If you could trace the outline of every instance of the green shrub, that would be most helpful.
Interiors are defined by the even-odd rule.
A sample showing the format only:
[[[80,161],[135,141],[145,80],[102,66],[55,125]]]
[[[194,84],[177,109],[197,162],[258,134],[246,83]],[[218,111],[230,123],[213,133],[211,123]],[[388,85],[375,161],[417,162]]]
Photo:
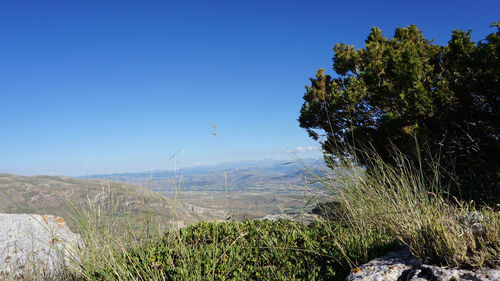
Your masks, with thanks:
[[[88,274],[94,280],[193,280],[210,279],[221,280],[342,280],[349,272],[353,263],[362,263],[385,252],[398,245],[397,241],[373,232],[369,237],[356,235],[341,226],[319,221],[308,226],[290,221],[249,220],[241,222],[204,222],[176,231],[167,232],[162,239],[145,244],[124,254],[119,260],[124,266],[109,266],[97,269]]]
[[[432,174],[432,161],[439,161],[440,168],[453,174],[441,173],[442,180],[448,182],[452,188],[446,190],[465,200],[473,199],[478,203],[500,203],[500,126],[500,98],[500,21],[492,24],[496,30],[479,42],[472,41],[470,31],[453,30],[449,43],[443,46],[436,45],[432,40],[425,38],[415,25],[397,28],[392,38],[385,37],[379,28],[372,28],[363,46],[358,49],[351,45],[341,43],[334,46],[333,68],[335,75],[328,75],[320,68],[307,87],[299,118],[300,126],[306,129],[310,136],[321,143],[326,157],[332,159],[349,156],[348,152],[359,152],[340,149],[349,146],[374,148],[385,162],[395,165],[392,148],[396,146],[413,165],[424,164],[425,172]],[[364,160],[361,149],[358,155],[360,162]],[[369,161],[361,164],[374,169]],[[415,138],[421,145],[415,147]],[[419,163],[422,157],[428,160]]]

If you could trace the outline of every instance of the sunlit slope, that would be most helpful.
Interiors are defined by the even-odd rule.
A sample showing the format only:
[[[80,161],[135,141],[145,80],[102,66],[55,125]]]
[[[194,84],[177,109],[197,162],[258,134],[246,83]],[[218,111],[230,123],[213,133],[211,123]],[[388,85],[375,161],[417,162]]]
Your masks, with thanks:
[[[76,211],[91,207],[98,211],[120,214],[132,221],[144,218],[145,213],[160,219],[166,223],[172,222],[176,224],[189,224],[202,219],[218,219],[218,212],[207,213],[207,217],[193,216],[185,206],[180,201],[161,196],[137,185],[112,183],[106,180],[89,180],[58,176],[33,176],[29,177],[9,174],[0,174],[0,212],[9,213],[30,213],[58,215],[66,219],[71,226]]]

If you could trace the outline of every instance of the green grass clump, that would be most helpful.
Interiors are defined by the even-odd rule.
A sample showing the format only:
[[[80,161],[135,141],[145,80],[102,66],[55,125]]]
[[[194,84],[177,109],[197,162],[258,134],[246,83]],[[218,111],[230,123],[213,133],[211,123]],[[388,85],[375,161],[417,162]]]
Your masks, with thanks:
[[[248,220],[241,222],[204,222],[182,229],[168,232],[159,240],[147,243],[122,254],[115,264],[93,269],[85,275],[94,280],[340,280],[344,279],[350,270],[353,261],[364,262],[385,252],[398,245],[397,241],[389,239],[384,235],[373,233],[370,237],[354,235],[343,227],[322,222],[317,222],[308,226],[290,221]],[[369,243],[368,256],[366,247]]]
[[[424,175],[421,168],[412,166],[403,155],[395,153],[398,160],[398,165],[388,165],[375,153],[369,151],[364,153],[370,168],[365,170],[354,164],[344,163],[344,171],[335,178],[322,180],[336,192],[335,197],[349,227],[361,236],[363,232],[373,232],[384,233],[398,239],[408,246],[413,254],[422,261],[427,263],[467,268],[476,267],[500,267],[500,212],[494,210],[493,206],[484,206],[480,209],[475,208],[473,202],[463,202],[442,192],[447,189],[440,186],[439,177],[440,170],[437,166],[433,175]]]

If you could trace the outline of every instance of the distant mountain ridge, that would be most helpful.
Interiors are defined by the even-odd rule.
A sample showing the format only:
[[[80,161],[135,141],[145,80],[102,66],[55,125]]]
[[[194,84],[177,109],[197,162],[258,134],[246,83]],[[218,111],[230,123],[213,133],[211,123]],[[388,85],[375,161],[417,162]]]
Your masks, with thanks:
[[[199,166],[182,168],[182,172],[187,175],[198,174],[204,174],[218,171],[231,170],[241,168],[274,168],[279,169],[280,167],[291,168],[304,168],[304,166],[309,168],[314,167],[324,167],[324,160],[306,159],[301,160],[301,163],[286,160],[266,159],[262,160],[229,161],[212,165],[201,165]],[[109,178],[110,176],[125,177],[129,178],[134,177],[139,177],[141,178],[153,176],[153,178],[163,178],[167,176],[171,176],[174,170],[160,169],[155,170],[138,172],[128,172],[112,174],[95,174],[77,177],[80,178]],[[177,169],[177,174],[181,169]]]
[[[110,178],[115,181],[138,184],[147,182],[163,190],[169,190],[180,186],[184,188],[197,190],[201,189],[242,188],[260,185],[262,186],[279,185],[288,185],[292,186],[303,185],[304,179],[308,173],[323,173],[326,166],[322,160],[308,159],[303,159],[300,163],[283,160],[266,159],[257,161],[239,161],[227,162],[215,165],[184,168],[176,171],[170,170],[156,170],[147,172],[124,173],[101,175],[91,175],[86,177],[92,179],[97,179]],[[180,180],[181,184],[177,184]]]

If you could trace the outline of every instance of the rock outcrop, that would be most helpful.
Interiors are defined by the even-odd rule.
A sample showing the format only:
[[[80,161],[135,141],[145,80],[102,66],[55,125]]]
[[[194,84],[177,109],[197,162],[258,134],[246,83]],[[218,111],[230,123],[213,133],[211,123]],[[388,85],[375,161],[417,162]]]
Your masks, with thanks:
[[[78,254],[83,246],[83,241],[78,234],[72,233],[62,218],[56,216],[42,215],[18,214],[4,214],[0,213],[0,280],[11,278],[27,277],[30,279],[46,279],[59,274],[64,270],[74,268],[74,264],[78,261]]]
[[[481,269],[473,271],[421,264],[415,257],[414,258],[406,247],[397,251],[392,252],[382,257],[373,260],[363,265],[352,270],[346,281],[398,281],[402,280],[413,281],[423,281],[427,280],[440,281],[457,281],[461,280],[480,281],[500,281],[500,269]]]

